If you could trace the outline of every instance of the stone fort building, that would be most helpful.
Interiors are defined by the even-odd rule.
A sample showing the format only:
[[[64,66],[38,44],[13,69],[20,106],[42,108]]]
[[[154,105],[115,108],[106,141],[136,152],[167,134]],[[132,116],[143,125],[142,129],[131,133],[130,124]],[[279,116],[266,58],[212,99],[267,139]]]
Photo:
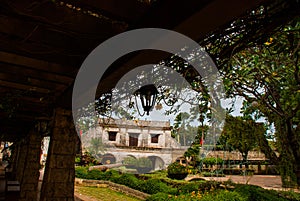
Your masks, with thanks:
[[[135,158],[148,157],[152,162],[152,169],[156,170],[164,168],[181,156],[182,156],[187,147],[182,147],[175,139],[171,137],[171,130],[170,123],[165,121],[155,121],[133,120],[120,120],[122,119],[110,120],[107,124],[104,119],[100,119],[96,127],[90,129],[85,133],[81,137],[83,149],[89,149],[91,146],[91,140],[94,138],[100,138],[102,142],[99,153],[97,156],[103,164],[116,163],[121,163],[125,158],[130,156]]]

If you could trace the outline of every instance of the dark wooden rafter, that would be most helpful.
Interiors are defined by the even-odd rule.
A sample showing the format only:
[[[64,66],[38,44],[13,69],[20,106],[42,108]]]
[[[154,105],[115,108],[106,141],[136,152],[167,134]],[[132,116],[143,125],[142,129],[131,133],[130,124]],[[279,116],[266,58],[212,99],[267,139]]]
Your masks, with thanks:
[[[262,0],[252,1],[243,1],[237,0],[233,1],[229,4],[221,0],[218,0],[211,3],[205,1],[201,2],[203,4],[192,2],[195,4],[194,7],[200,7],[200,11],[193,14],[188,18],[184,20],[173,29],[178,32],[190,37],[196,41],[200,41],[207,36],[208,33],[211,33],[219,27],[228,27],[228,22],[236,19],[246,12],[254,9],[262,3],[267,1]],[[103,82],[106,87],[99,87],[97,95],[107,92],[107,90],[113,88],[116,83],[120,78],[122,76],[131,69],[143,64],[147,64],[150,59],[153,63],[158,63],[164,59],[168,59],[167,55],[160,52],[147,51],[149,52],[142,52],[127,60],[118,65],[114,65],[114,72],[103,78]],[[161,13],[166,12],[166,10],[160,8]],[[178,2],[175,2],[175,9],[178,5]],[[163,1],[164,4],[169,1]],[[234,9],[229,7],[233,5]],[[202,20],[206,18],[210,20]],[[189,2],[184,2],[188,5]],[[242,7],[244,9],[237,9]],[[152,12],[151,15],[155,15]],[[222,17],[223,15],[227,18]]]
[[[244,15],[247,11],[251,10],[264,3],[271,6],[272,0],[235,0],[231,1],[217,0],[189,0],[185,1],[167,0],[148,1],[136,0],[115,0],[103,1],[81,0],[47,0],[43,1],[31,0],[3,0],[0,5],[0,100],[15,105],[14,111],[10,114],[6,111],[0,110],[0,133],[6,133],[6,139],[13,139],[24,134],[31,127],[42,118],[51,118],[54,107],[65,107],[70,108],[72,93],[72,85],[82,62],[93,49],[107,39],[126,30],[148,27],[157,27],[175,30],[200,42],[204,41],[206,45],[211,41],[218,41],[213,44],[223,50],[215,54],[227,56],[234,46],[226,40],[223,44],[214,37],[220,37],[235,30],[228,30],[228,24]],[[112,89],[121,77],[129,71],[138,66],[149,63],[156,63],[171,55],[156,51],[140,52],[122,58],[113,64],[102,79],[98,94],[104,93]],[[266,29],[272,29],[271,24],[281,23],[274,20]],[[240,26],[236,28],[244,30],[248,28]],[[265,31],[263,26],[258,26],[261,30]],[[250,37],[253,32],[247,30]],[[254,30],[255,26],[249,27]],[[217,28],[221,32],[216,32]]]
[[[142,16],[149,9],[150,5],[150,3],[138,1],[139,0],[125,0],[127,1],[121,0],[100,1],[86,0],[76,0],[78,1],[70,0],[61,0],[63,1],[58,1],[56,2],[61,2],[68,3],[72,5],[74,5],[82,9],[87,10],[93,11],[96,13],[100,13],[109,18],[127,22],[132,23],[133,23]]]
[[[113,33],[117,33],[124,30],[125,26],[122,30],[119,26],[115,26],[111,22],[111,20],[107,20],[95,17],[91,15],[83,13],[79,11],[73,10],[66,6],[60,6],[56,3],[52,1],[46,1],[24,0],[18,0],[16,1],[5,1],[2,7],[5,13],[9,16],[14,16],[21,19],[26,22],[34,22],[39,25],[45,26],[49,26],[57,31],[78,37],[81,39],[99,36],[100,33],[104,34],[106,33],[108,37]],[[110,27],[111,28],[103,33],[103,26],[106,28]]]

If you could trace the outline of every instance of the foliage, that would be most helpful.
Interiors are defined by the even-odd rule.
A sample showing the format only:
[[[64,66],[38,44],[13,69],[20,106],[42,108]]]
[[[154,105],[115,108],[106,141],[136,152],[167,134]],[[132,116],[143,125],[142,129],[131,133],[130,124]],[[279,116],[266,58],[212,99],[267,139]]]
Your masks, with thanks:
[[[144,181],[138,179],[135,175],[131,174],[121,174],[120,176],[114,177],[110,179],[112,181],[116,183],[124,185],[137,190],[143,191],[143,189]]]
[[[98,137],[94,138],[91,138],[90,143],[90,147],[88,147],[89,152],[94,155],[98,155],[99,153],[103,153],[105,150],[104,145],[102,141],[102,138]]]
[[[83,152],[85,153],[81,155],[80,158],[80,160],[79,165],[86,166],[93,165],[97,165],[101,164],[97,159],[88,152]],[[74,158],[77,160],[79,160],[78,158]]]
[[[75,177],[80,178],[86,178],[86,177],[88,173],[88,167],[77,166],[76,168],[75,166]]]
[[[157,179],[149,179],[148,181],[147,179],[143,186],[143,192],[150,194],[153,194],[161,192],[168,192],[169,190],[169,188],[167,184]]]
[[[280,171],[284,185],[298,183],[300,182],[299,173],[297,179],[297,173],[300,169],[300,152],[300,77],[299,62],[300,50],[299,46],[300,32],[300,26],[299,17],[296,17],[290,22],[279,28],[265,41],[246,48],[232,55],[230,62],[223,67],[224,83],[228,94],[232,97],[239,96],[244,98],[243,109],[244,116],[255,120],[264,117],[269,125],[275,126],[275,140],[280,156],[278,157],[270,147],[265,136],[260,136],[259,141],[260,148],[273,163],[280,164]]]
[[[101,171],[96,169],[94,169],[89,171],[88,172],[86,176],[86,180],[87,179],[102,180],[103,178],[103,174],[101,174]]]
[[[292,191],[284,191],[280,192],[280,194],[281,196],[290,200],[296,201],[300,201],[300,193],[296,193]]]
[[[125,157],[123,160],[123,164],[126,165],[135,166],[137,162],[137,159],[133,157],[129,156],[130,157]]]
[[[182,179],[187,176],[188,172],[188,170],[185,166],[180,164],[181,163],[175,162],[169,165],[167,169],[168,177],[171,178],[178,179],[176,178],[181,179],[177,177],[175,176],[177,175],[185,175]]]
[[[150,159],[146,157],[140,157],[142,158],[138,158],[136,164],[137,167],[152,167],[152,163]]]
[[[108,180],[120,184],[125,185],[129,187],[152,195],[146,199],[151,201],[160,200],[178,200],[195,201],[200,199],[203,200],[234,200],[257,201],[280,201],[287,200],[296,201],[300,200],[300,194],[289,192],[279,192],[271,190],[267,190],[257,186],[239,184],[235,184],[231,182],[225,182],[221,183],[216,181],[195,181],[176,183],[169,183],[162,179],[153,178],[147,179],[142,176],[137,177],[137,176],[130,174],[125,174],[112,170],[110,170],[103,172],[96,170],[88,171],[88,167],[75,167],[75,173],[76,177],[90,179]]]
[[[202,158],[202,163],[207,167],[212,167],[214,165],[219,165],[223,163],[223,160],[220,158],[211,157],[207,157],[203,159]]]
[[[191,190],[182,191],[179,195],[173,195],[165,193],[158,193],[151,196],[147,198],[147,201],[152,201],[167,200],[174,201],[172,200],[181,201],[197,201],[195,200],[214,201],[218,200],[225,201],[282,201],[287,200],[294,201],[299,200],[299,194],[293,193],[288,194],[284,192],[279,192],[272,190],[266,190],[262,188],[256,186],[246,185],[235,185],[235,188],[231,189],[220,189],[218,186],[216,189],[212,188],[209,190],[204,190],[206,191],[201,190],[201,187],[197,188],[193,188],[193,184],[186,187],[191,187]]]
[[[235,191],[247,198],[247,200],[256,201],[282,201],[286,200],[286,198],[279,196],[279,193],[273,190],[266,190],[260,187],[251,185],[237,185],[237,187]]]
[[[76,155],[75,160],[75,164],[80,165],[81,161],[81,156],[79,155],[80,156]]]
[[[214,200],[221,201],[247,201],[247,198],[246,198],[242,195],[237,192],[233,191],[233,192],[225,190],[221,190],[221,191],[214,193],[206,194],[200,199],[203,201],[216,201]]]
[[[145,200],[148,201],[169,201],[170,197],[171,196],[166,193],[160,192],[159,193],[152,195]]]
[[[200,155],[199,157],[200,149],[200,144],[197,144],[190,146],[184,154],[184,157],[190,160],[186,160],[189,161],[188,164],[193,166],[194,168],[199,164],[200,160]]]
[[[202,172],[201,174],[205,177],[225,177],[225,174],[216,172]]]
[[[251,119],[247,119],[243,117],[237,116],[239,117],[230,116],[232,115],[227,115],[225,123],[222,134],[222,138],[220,142],[225,143],[224,147],[228,147],[228,145],[239,151],[242,155],[244,161],[247,161],[248,152],[250,151],[258,145],[258,136],[263,136],[265,132],[265,128],[264,128],[263,124],[256,123]]]

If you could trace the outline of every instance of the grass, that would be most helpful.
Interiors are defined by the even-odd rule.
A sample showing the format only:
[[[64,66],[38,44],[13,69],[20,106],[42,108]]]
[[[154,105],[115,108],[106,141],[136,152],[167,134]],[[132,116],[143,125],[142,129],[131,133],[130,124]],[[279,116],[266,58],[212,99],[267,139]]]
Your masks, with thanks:
[[[76,186],[75,189],[76,192],[82,194],[82,195],[91,197],[100,201],[139,201],[141,200],[127,195],[123,193],[112,190],[106,187],[102,187],[84,186]]]

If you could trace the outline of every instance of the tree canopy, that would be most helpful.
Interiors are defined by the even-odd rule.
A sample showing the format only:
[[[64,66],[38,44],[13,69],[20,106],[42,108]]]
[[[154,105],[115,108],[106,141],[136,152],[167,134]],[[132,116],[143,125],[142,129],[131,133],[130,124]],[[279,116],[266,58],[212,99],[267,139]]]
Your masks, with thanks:
[[[222,143],[224,147],[228,146],[239,151],[242,155],[243,159],[243,161],[247,161],[248,153],[250,151],[256,147],[258,146],[258,136],[264,135],[265,133],[265,129],[263,124],[261,123],[257,123],[251,119],[245,119],[244,117],[240,116],[236,117],[229,115],[227,115],[224,128],[219,141],[220,142]]]
[[[224,65],[222,71],[224,78],[224,84],[229,97],[243,97],[244,100],[242,112],[246,118],[256,120],[263,117],[269,125],[275,126],[275,139],[280,155],[278,158],[264,139],[261,142],[261,150],[275,163],[279,165],[284,184],[298,183],[300,185],[300,110],[300,68],[299,63],[300,49],[300,22],[299,17],[295,19],[281,27],[278,28],[274,34],[269,36],[264,42],[249,46],[242,50],[232,55],[229,62]]]

